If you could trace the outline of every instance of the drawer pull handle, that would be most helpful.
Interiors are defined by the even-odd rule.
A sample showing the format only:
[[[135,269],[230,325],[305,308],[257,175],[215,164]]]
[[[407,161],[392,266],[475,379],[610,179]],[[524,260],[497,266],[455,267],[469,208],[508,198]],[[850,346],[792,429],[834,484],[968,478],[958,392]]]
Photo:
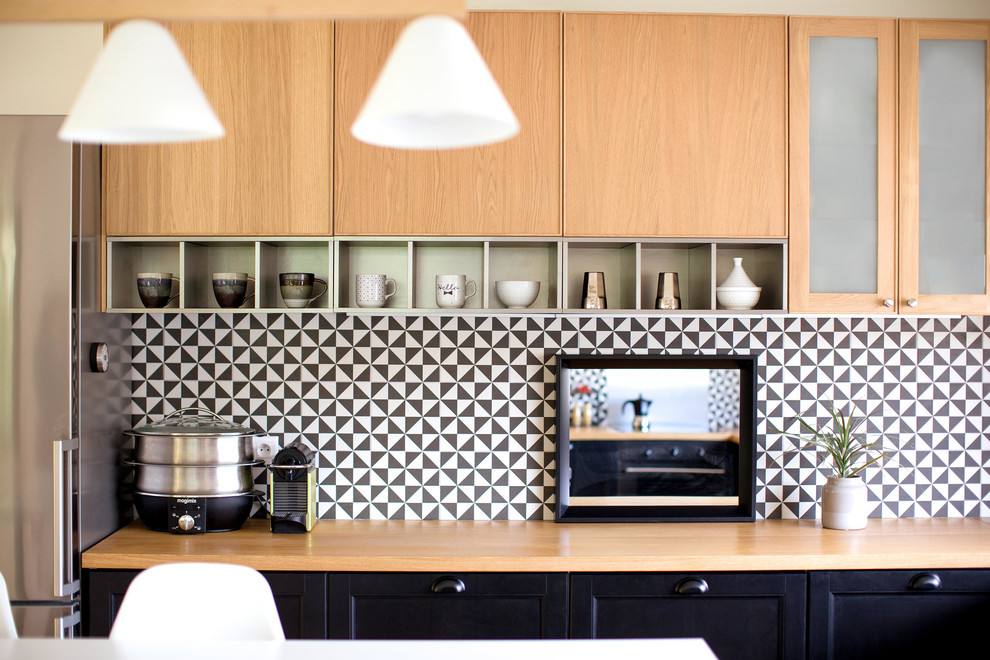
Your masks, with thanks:
[[[704,579],[698,578],[685,578],[680,580],[675,587],[675,592],[681,594],[703,594],[709,591],[708,583]]]
[[[921,573],[911,578],[908,587],[912,590],[936,590],[941,588],[942,584],[938,575],[933,573]]]
[[[466,591],[466,587],[463,581],[457,577],[445,576],[436,579],[431,586],[431,592],[439,594],[445,594],[462,593]]]

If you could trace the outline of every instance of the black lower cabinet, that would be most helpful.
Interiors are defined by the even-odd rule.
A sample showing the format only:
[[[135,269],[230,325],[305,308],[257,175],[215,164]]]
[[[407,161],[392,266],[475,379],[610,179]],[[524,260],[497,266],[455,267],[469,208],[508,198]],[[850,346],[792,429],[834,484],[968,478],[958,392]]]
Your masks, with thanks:
[[[291,639],[326,639],[326,579],[324,573],[286,572],[263,572],[271,587],[286,638]],[[108,636],[129,584],[140,571],[98,570],[86,570],[83,576],[83,635],[88,636]],[[163,626],[167,627],[167,621],[163,621]],[[251,607],[248,602],[243,607]]]
[[[372,573],[266,572],[287,639],[486,639],[702,637],[721,660],[748,659],[870,660],[889,658],[986,658],[986,626],[990,618],[990,569],[787,572],[624,573]],[[83,635],[107,636],[127,589],[138,570],[83,570]]]
[[[805,647],[806,574],[802,572],[732,573],[710,573],[572,574],[571,579],[571,603],[570,616],[571,638],[669,638],[702,637],[721,660],[746,659],[799,659],[804,657]]]
[[[330,638],[351,639],[520,639],[565,638],[567,634],[567,574],[520,573],[358,573],[354,574],[329,574],[328,579],[328,630]]]
[[[119,609],[127,588],[139,571],[99,570],[85,570],[82,576],[82,594],[84,601],[82,609],[82,628],[84,636],[104,637],[108,636],[114,620]]]
[[[810,578],[809,623],[809,660],[831,659],[844,660],[895,658],[988,658],[986,626],[990,620],[990,570],[887,570],[883,571],[856,571],[812,572]]]

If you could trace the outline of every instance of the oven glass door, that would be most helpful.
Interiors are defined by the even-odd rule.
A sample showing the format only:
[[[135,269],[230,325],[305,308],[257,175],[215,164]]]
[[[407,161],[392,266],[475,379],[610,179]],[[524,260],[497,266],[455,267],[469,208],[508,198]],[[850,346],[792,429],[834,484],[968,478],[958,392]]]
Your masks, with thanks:
[[[612,506],[636,504],[651,506],[673,505],[718,506],[736,506],[740,499],[737,479],[738,442],[730,433],[712,434],[703,435],[726,437],[698,439],[688,436],[630,440],[570,440],[570,501],[571,505]]]

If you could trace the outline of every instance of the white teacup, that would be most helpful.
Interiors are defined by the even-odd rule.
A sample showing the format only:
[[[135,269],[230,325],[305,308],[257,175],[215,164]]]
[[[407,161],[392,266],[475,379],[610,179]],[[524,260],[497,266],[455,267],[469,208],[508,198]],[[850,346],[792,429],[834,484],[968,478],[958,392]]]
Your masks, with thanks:
[[[477,294],[477,286],[474,280],[467,279],[465,275],[436,275],[436,303],[439,308],[463,308],[468,298]],[[473,291],[469,295],[466,291],[468,287],[473,287]]]
[[[388,298],[396,294],[397,288],[395,280],[388,278],[383,274],[357,274],[355,278],[355,302],[358,307],[367,308],[379,308],[384,307]],[[391,292],[387,291],[391,284]]]

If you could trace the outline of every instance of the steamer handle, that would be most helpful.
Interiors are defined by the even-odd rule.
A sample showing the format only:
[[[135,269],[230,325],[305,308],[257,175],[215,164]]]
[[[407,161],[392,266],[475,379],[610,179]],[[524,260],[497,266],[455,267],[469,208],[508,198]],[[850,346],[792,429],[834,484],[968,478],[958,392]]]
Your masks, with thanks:
[[[207,409],[196,407],[190,407],[186,408],[182,408],[174,411],[163,418],[163,421],[186,412],[201,412],[213,417],[218,420],[222,421],[226,421],[223,417],[214,412]]]

